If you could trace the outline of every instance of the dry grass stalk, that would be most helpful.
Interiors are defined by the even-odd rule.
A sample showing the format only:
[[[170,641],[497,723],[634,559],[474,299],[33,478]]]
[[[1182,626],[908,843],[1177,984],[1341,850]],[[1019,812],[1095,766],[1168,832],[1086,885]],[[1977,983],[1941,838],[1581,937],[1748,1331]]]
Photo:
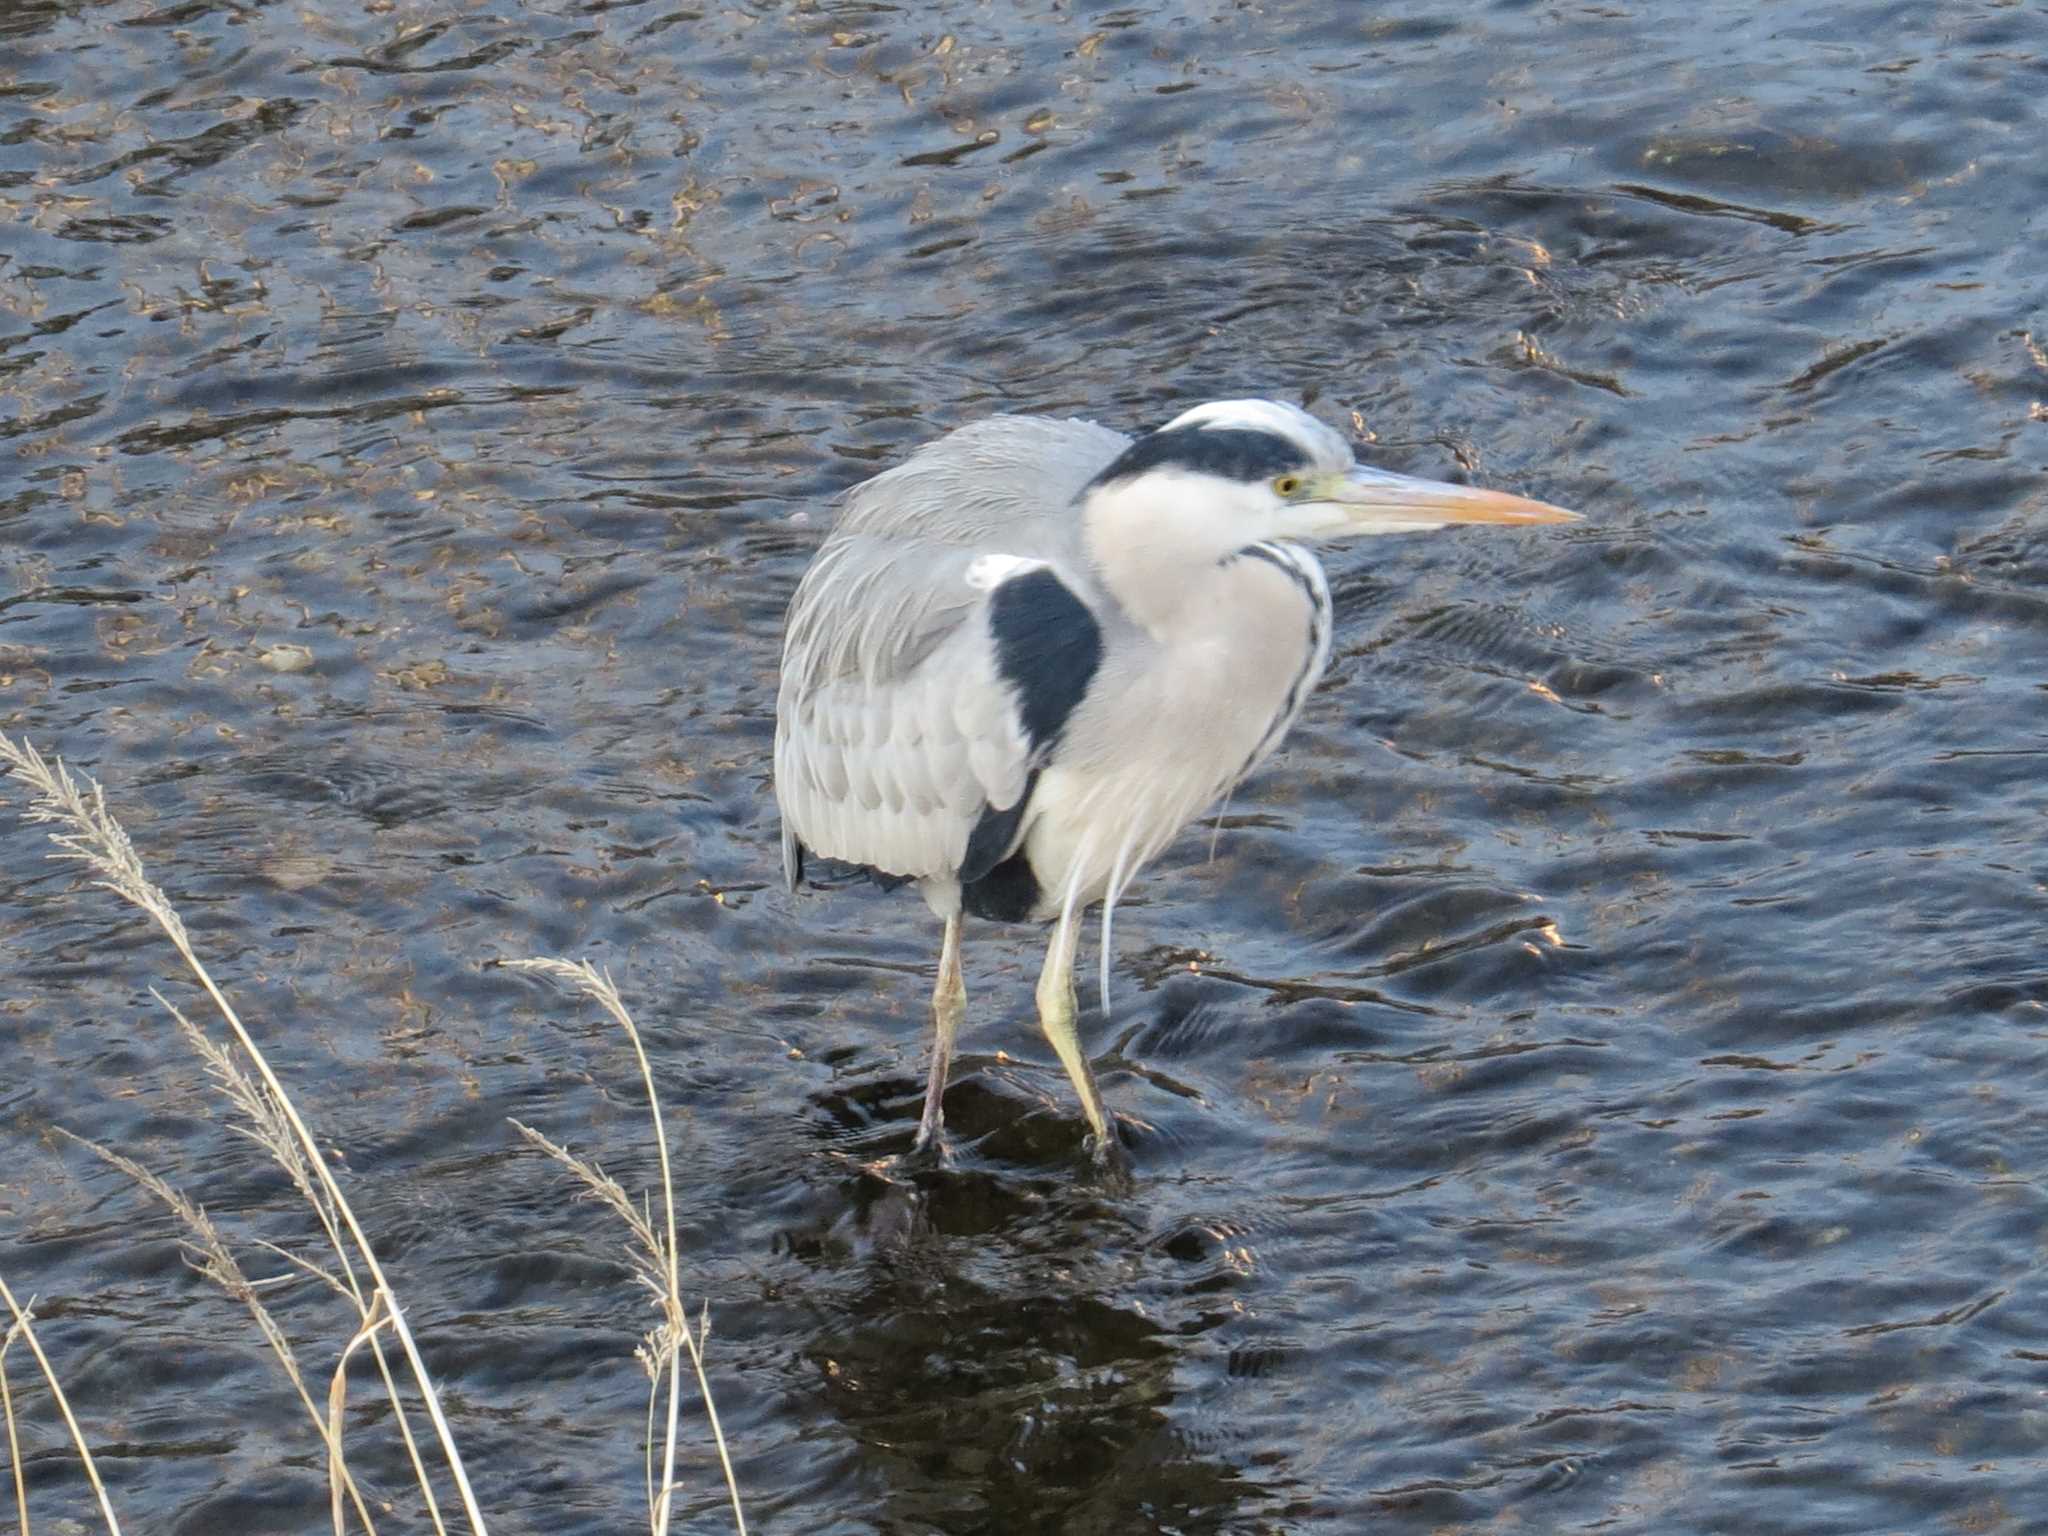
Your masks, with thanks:
[[[326,1283],[359,1301],[361,1297],[335,1208],[315,1179],[283,1109],[265,1086],[244,1073],[228,1048],[214,1041],[153,986],[150,993],[171,1016],[190,1048],[200,1057],[216,1087],[240,1113],[245,1124],[231,1124],[230,1128],[262,1148],[286,1174],[320,1222],[329,1244],[344,1265],[347,1282],[319,1270]]]
[[[244,1123],[230,1127],[262,1148],[283,1170],[315,1214],[340,1265],[338,1274],[273,1244],[261,1244],[288,1263],[322,1282],[355,1307],[361,1325],[356,1339],[367,1338],[388,1398],[395,1407],[394,1419],[436,1532],[446,1531],[420,1449],[380,1337],[386,1315],[374,1290],[366,1293],[351,1262],[340,1215],[309,1164],[285,1108],[264,1083],[244,1073],[230,1049],[212,1039],[153,987],[152,995],[170,1013],[190,1047],[201,1057],[215,1086],[239,1112]],[[342,1489],[331,1480],[331,1494],[338,1503]]]
[[[631,1043],[648,1099],[661,1176],[665,1230],[657,1230],[651,1217],[604,1170],[515,1120],[522,1135],[577,1176],[592,1197],[609,1206],[626,1223],[633,1239],[628,1258],[636,1275],[654,1295],[663,1318],[636,1352],[651,1379],[646,1457],[650,1521],[653,1536],[666,1536],[675,1496],[675,1465],[679,1412],[679,1373],[675,1363],[679,1349],[688,1352],[725,1478],[739,1536],[745,1536],[746,1525],[736,1477],[704,1367],[702,1347],[708,1332],[708,1310],[693,1331],[680,1294],[673,1180],[661,1108],[640,1034],[610,977],[585,963],[545,957],[501,962],[509,968],[548,976],[590,996],[621,1026]],[[659,1489],[655,1477],[654,1418],[664,1379],[668,1386]]]
[[[350,1358],[366,1341],[375,1349],[377,1335],[389,1322],[382,1310],[382,1297],[380,1292],[374,1300],[370,1314],[342,1352],[330,1377],[325,1435],[330,1451],[330,1506],[336,1536],[343,1536],[344,1529],[340,1479],[347,1476],[342,1456],[342,1433],[347,1397],[347,1371]],[[358,1508],[367,1526],[369,1517],[362,1511],[358,1500]],[[413,1457],[417,1468],[417,1451]],[[377,1356],[382,1365],[381,1351]]]
[[[119,1536],[120,1528],[89,1447],[56,1374],[35,1333],[29,1307],[19,1303],[4,1278],[0,1276],[0,1300],[4,1300],[13,1320],[4,1343],[0,1343],[0,1362],[17,1337],[27,1344],[37,1361],[81,1459],[110,1536]],[[6,1413],[9,1439],[14,1461],[21,1527],[26,1536],[28,1520],[14,1417],[9,1392]]]
[[[400,1343],[474,1536],[485,1536],[486,1526],[434,1385],[398,1301],[368,1239],[314,1139],[239,1016],[193,949],[183,923],[162,891],[149,880],[125,832],[107,808],[101,788],[88,778],[83,789],[60,761],[47,762],[31,744],[0,736],[0,758],[32,792],[25,819],[50,826],[57,857],[82,862],[101,885],[143,911],[165,933],[215,1006],[257,1074],[248,1084],[257,1107],[250,1115],[256,1140],[268,1146],[270,1136],[296,1149],[296,1161],[282,1157],[289,1175],[297,1166],[319,1196],[308,1198],[330,1230],[367,1330],[387,1324]],[[445,1536],[445,1527],[396,1386],[387,1371],[386,1383],[434,1528]],[[355,1288],[350,1246],[370,1277],[372,1295]]]
[[[27,1507],[25,1476],[12,1400],[11,1388],[6,1369],[6,1354],[21,1331],[22,1324],[12,1323],[0,1341],[0,1421],[4,1421],[9,1443],[10,1461],[13,1476],[21,1536],[30,1536],[30,1525]]]
[[[192,1235],[181,1242],[188,1265],[246,1307],[298,1395],[315,1428],[328,1442],[331,1490],[337,1536],[344,1530],[341,1499],[345,1490],[365,1531],[374,1536],[375,1526],[364,1499],[343,1461],[340,1423],[323,1414],[312,1399],[294,1349],[204,1209],[145,1166],[115,1151],[59,1128],[61,1133],[124,1173],[165,1204]]]

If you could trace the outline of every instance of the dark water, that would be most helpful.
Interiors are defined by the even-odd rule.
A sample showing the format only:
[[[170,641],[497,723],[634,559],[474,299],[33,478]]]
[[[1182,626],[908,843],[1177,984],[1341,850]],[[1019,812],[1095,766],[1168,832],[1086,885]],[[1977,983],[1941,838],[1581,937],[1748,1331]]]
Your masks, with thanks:
[[[649,1033],[686,1185],[685,1288],[711,1303],[714,1381],[757,1529],[811,1532],[2025,1531],[2048,1509],[2048,970],[2041,957],[2048,613],[2048,7],[2042,4],[1200,5],[145,5],[18,0],[0,20],[0,720],[97,777],[345,1168],[440,1375],[494,1531],[613,1532],[639,1521],[642,1303],[609,1221],[515,1139],[512,1114],[593,1154],[635,1189],[655,1173],[628,1056],[596,1012],[490,962],[559,953],[611,966]],[[1140,428],[1197,399],[1252,391],[1356,417],[1376,463],[1488,480],[1585,510],[1569,533],[1387,541],[1335,554],[1340,658],[1286,750],[1239,798],[1215,847],[1190,833],[1120,916],[1113,1019],[1084,1022],[1139,1171],[1128,1192],[1087,1178],[1070,1090],[1030,1021],[1035,936],[984,931],[968,954],[975,1017],[947,1110],[970,1146],[957,1173],[900,1188],[861,1171],[913,1131],[934,931],[910,895],[780,893],[767,765],[780,611],[840,489],[943,428],[1001,408],[1077,412]],[[242,1313],[187,1272],[161,1212],[53,1129],[112,1141],[191,1189],[242,1242],[307,1238],[293,1194],[224,1128],[147,988],[193,1003],[161,940],[42,851],[11,787],[0,823],[0,1273],[28,1294],[133,1530],[312,1532],[326,1519],[320,1451]],[[85,1518],[74,1466],[16,1354],[36,1509]],[[687,1421],[688,1529],[729,1529],[700,1417]],[[276,1297],[323,1373],[340,1326],[314,1286]],[[350,1434],[374,1483],[403,1486],[365,1389]]]

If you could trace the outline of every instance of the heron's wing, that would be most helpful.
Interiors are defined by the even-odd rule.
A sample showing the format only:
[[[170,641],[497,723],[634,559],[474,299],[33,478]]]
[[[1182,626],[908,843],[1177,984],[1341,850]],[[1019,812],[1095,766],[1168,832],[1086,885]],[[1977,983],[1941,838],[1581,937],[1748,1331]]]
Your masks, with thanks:
[[[790,605],[779,694],[775,770],[787,874],[798,873],[802,848],[912,878],[975,878],[1012,851],[1031,782],[1100,659],[1100,632],[1079,547],[1074,496],[1128,442],[1121,435],[1082,423],[994,417],[951,435],[856,490]]]
[[[913,879],[958,875],[975,829],[988,812],[1020,811],[1032,772],[1030,744],[1019,703],[1001,678],[987,617],[990,593],[975,593],[956,564],[959,590],[977,601],[922,608],[920,624],[907,635],[909,665],[877,645],[888,617],[869,627],[849,616],[841,630],[813,627],[814,651],[787,658],[778,705],[774,785],[784,822],[786,858],[799,848]],[[887,658],[886,668],[871,670],[858,665],[867,655]]]

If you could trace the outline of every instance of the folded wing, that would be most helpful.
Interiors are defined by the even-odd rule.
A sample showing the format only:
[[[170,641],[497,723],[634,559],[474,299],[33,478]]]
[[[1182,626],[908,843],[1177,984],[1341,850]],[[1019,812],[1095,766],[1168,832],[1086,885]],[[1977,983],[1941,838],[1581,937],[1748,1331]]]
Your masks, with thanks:
[[[804,849],[906,878],[974,880],[1016,847],[1032,784],[1100,659],[1100,638],[1078,542],[1074,496],[1127,443],[1123,435],[1082,423],[994,417],[943,439],[902,465],[855,489],[836,528],[809,568],[790,607],[778,703],[774,782],[782,813],[786,873],[795,881]]]

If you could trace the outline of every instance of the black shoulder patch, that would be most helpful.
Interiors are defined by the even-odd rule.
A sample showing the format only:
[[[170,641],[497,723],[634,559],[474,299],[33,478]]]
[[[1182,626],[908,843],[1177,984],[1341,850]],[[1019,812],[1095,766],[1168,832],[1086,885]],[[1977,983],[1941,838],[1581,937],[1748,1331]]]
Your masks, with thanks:
[[[1154,432],[1137,440],[1089,483],[1091,488],[1131,478],[1156,468],[1176,467],[1246,483],[1254,482],[1310,467],[1311,460],[1300,446],[1280,434],[1260,430],[1188,427]]]
[[[991,595],[988,620],[995,647],[998,676],[1014,690],[1034,760],[1040,762],[1058,740],[1071,715],[1086,694],[1102,658],[1102,633],[1093,615],[1050,568],[1040,568],[999,584]]]

